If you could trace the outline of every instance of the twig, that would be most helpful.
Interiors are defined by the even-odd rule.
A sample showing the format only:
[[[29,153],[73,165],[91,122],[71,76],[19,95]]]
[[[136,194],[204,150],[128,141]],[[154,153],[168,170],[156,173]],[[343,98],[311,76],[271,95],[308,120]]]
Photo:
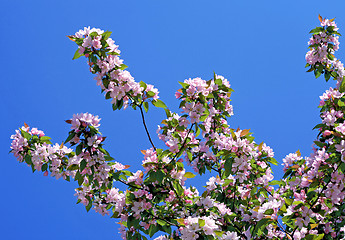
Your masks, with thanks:
[[[156,149],[156,147],[155,147],[153,142],[151,138],[148,130],[146,124],[142,108],[142,104],[138,105],[138,106],[140,110],[143,124],[148,137],[151,144],[154,149],[155,151]]]

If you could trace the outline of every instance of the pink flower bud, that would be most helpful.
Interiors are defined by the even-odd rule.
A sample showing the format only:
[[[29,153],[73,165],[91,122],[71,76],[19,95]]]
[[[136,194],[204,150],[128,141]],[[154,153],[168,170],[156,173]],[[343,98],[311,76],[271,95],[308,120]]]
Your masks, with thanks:
[[[175,95],[176,99],[180,98],[182,95],[180,92],[176,92]]]
[[[327,130],[322,133],[323,137],[324,137],[328,136],[332,134],[332,132],[328,130]]]

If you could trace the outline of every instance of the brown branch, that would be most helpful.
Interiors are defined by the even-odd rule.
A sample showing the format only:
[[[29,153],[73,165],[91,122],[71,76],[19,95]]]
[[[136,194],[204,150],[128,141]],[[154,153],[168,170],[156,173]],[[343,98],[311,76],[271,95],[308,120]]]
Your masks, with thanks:
[[[153,142],[150,136],[150,134],[147,128],[145,120],[144,115],[142,108],[142,104],[138,105],[139,108],[141,113],[142,121],[143,124],[148,137],[151,144],[154,149],[155,151],[156,149],[156,147],[155,147]]]

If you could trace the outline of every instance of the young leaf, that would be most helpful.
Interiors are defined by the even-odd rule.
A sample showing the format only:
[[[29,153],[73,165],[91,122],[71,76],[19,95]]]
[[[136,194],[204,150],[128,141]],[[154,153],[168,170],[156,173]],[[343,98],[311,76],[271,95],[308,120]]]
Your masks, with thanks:
[[[278,166],[278,161],[274,158],[270,158],[268,161],[273,164],[277,166]]]
[[[32,136],[31,134],[21,129],[21,135],[28,140],[30,140]]]
[[[321,76],[322,73],[323,72],[318,69],[314,70],[315,79],[316,78],[317,78]]]
[[[189,84],[181,82],[179,82],[182,87],[184,88],[188,88],[189,86]]]
[[[123,64],[118,68],[122,70],[123,70],[127,68],[128,68],[128,66],[124,64]]]
[[[196,175],[190,172],[186,172],[184,175],[184,177],[189,178],[194,178]]]
[[[175,181],[174,183],[173,181],[173,185],[178,195],[182,195],[184,193],[184,189],[182,187],[179,182]]]
[[[244,129],[246,130],[242,130],[240,136],[241,137],[242,137],[248,134],[250,130],[251,129]]]
[[[51,138],[47,136],[42,136],[41,138],[40,136],[40,141],[43,142],[50,144],[51,144],[50,140]]]
[[[78,48],[75,53],[72,59],[73,60],[77,59],[82,56],[84,55],[79,53],[79,48]]]
[[[301,154],[300,150],[297,150],[296,153],[299,158],[301,155]]]
[[[144,88],[144,92],[146,90],[147,86],[147,84],[145,82],[141,81],[139,82],[140,86]]]
[[[339,88],[340,93],[341,92],[345,92],[345,77],[344,77]]]
[[[144,102],[143,104],[145,112],[147,113],[149,109],[149,103],[148,102]]]
[[[113,32],[107,31],[102,34],[102,39],[106,40],[107,39],[109,38],[112,33]]]
[[[159,100],[152,100],[152,104],[157,107],[167,109],[167,107],[164,102],[158,99]]]

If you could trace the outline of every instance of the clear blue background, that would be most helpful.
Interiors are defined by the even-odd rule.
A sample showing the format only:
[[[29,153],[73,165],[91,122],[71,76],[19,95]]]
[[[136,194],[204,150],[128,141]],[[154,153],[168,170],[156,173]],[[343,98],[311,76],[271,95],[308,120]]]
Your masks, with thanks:
[[[322,78],[315,80],[312,73],[306,73],[304,56],[307,50],[308,32],[320,23],[317,18],[319,12],[323,17],[336,18],[341,33],[345,33],[344,1],[229,1],[116,1],[9,1],[1,0],[0,24],[0,64],[2,84],[0,91],[1,125],[1,169],[0,180],[1,184],[0,199],[1,212],[0,225],[0,239],[51,239],[119,239],[118,226],[113,219],[92,212],[88,213],[82,205],[76,205],[76,198],[73,194],[76,184],[44,176],[40,173],[32,174],[31,169],[24,164],[19,164],[13,156],[9,154],[10,136],[25,122],[29,125],[41,129],[56,142],[60,143],[65,140],[69,127],[64,121],[75,113],[88,112],[98,115],[102,118],[101,132],[107,137],[106,148],[118,161],[132,166],[132,170],[140,169],[142,158],[140,150],[150,147],[142,126],[139,112],[131,110],[113,112],[109,101],[105,101],[88,68],[85,59],[71,60],[77,46],[65,36],[74,33],[85,26],[97,27],[114,32],[112,37],[122,50],[122,56],[136,80],[153,84],[159,89],[161,98],[173,110],[177,110],[178,103],[173,94],[179,87],[178,82],[190,77],[212,78],[213,71],[228,78],[234,90],[233,101],[235,116],[229,121],[233,128],[251,129],[258,142],[264,141],[273,148],[278,162],[286,155],[299,149],[304,156],[309,156],[316,132],[311,130],[319,121],[318,96],[335,83],[326,84]],[[147,122],[153,135],[164,115],[161,110],[151,110],[147,116]],[[344,57],[343,45],[345,41],[341,39],[340,51],[336,54],[339,58]],[[276,179],[282,176],[281,166],[274,168]],[[154,142],[159,142],[155,135]]]

